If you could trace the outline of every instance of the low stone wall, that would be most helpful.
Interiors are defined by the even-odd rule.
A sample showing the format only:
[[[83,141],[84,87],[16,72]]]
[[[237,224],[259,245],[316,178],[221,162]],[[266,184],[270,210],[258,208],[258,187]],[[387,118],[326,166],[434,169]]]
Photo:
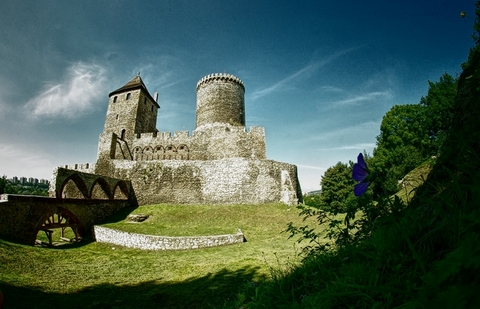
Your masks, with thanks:
[[[179,237],[157,236],[132,233],[98,226],[94,226],[93,229],[95,238],[97,242],[107,243],[145,250],[185,250],[227,245],[244,242],[245,240],[243,233],[239,229],[236,234],[232,234],[208,236],[193,236]]]

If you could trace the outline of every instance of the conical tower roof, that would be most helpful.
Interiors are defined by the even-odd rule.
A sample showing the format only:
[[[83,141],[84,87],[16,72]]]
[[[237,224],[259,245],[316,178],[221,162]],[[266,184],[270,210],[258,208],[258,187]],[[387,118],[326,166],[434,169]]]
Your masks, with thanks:
[[[113,95],[129,91],[130,90],[143,89],[149,97],[153,103],[154,102],[157,106],[158,107],[160,107],[150,94],[143,81],[140,76],[141,75],[137,75],[131,80],[125,84],[125,85],[110,93],[109,96],[110,97]]]

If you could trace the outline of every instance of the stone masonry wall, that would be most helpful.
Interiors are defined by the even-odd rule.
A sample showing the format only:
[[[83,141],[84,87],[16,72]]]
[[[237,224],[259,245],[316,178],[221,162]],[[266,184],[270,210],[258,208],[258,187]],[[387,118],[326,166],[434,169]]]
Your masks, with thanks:
[[[204,125],[213,124],[229,124],[233,126],[245,126],[245,109],[244,98],[245,88],[243,82],[233,75],[217,73],[205,76],[197,84],[196,90],[197,94],[196,111],[196,128],[198,129]]]
[[[80,232],[82,236],[90,234],[93,225],[100,223],[109,216],[130,205],[129,200],[96,200],[60,199],[47,197],[12,195],[7,195],[5,194],[0,196],[0,237],[3,237],[17,240],[23,243],[33,245],[36,235],[33,234],[42,217],[48,213],[56,213],[60,207],[69,211],[80,221],[81,225]]]
[[[134,139],[129,147],[132,151],[133,159],[141,161],[156,160],[212,160],[228,158],[243,158],[266,159],[265,131],[263,127],[251,127],[249,132],[245,131],[245,127],[232,126],[228,125],[207,125],[198,130],[193,131],[193,135],[191,137],[188,131],[176,131],[172,137],[171,132],[145,133]],[[115,154],[115,158],[120,158]]]
[[[194,249],[218,246],[240,243],[244,242],[244,235],[240,230],[235,234],[207,236],[170,237],[166,236],[160,236],[146,235],[121,231],[98,226],[94,226],[94,236],[96,241],[99,242],[120,245],[126,247],[147,250],[183,250]]]
[[[112,167],[113,177],[122,179],[131,180],[139,205],[162,203],[207,204],[259,204],[275,202],[282,202],[288,205],[296,205],[301,198],[301,190],[298,182],[296,166],[291,164],[278,162],[270,160],[237,159],[230,159],[203,161],[168,160],[156,161],[138,161],[112,160]]]

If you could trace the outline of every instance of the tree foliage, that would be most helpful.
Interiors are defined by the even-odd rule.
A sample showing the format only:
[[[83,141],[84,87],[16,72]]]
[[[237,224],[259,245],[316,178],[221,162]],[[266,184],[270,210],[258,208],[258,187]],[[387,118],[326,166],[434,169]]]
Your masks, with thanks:
[[[427,96],[421,98],[419,104],[405,105],[394,105],[383,118],[380,129],[380,134],[377,138],[377,146],[374,150],[373,166],[383,174],[386,182],[385,187],[390,194],[398,190],[398,182],[410,171],[432,156],[437,156],[453,118],[453,106],[457,88],[457,80],[445,72],[438,82],[429,82],[429,88]]]
[[[347,200],[348,196],[353,194],[352,188],[355,183],[352,177],[352,163],[348,164],[339,162],[334,166],[328,168],[321,179],[321,184],[322,190],[320,197],[321,208],[325,210],[340,212],[345,212],[345,201]]]
[[[44,196],[48,196],[48,184],[36,184],[38,185],[29,184],[23,185],[19,183],[11,183],[5,176],[1,176],[0,179],[0,194],[12,194],[31,195]]]

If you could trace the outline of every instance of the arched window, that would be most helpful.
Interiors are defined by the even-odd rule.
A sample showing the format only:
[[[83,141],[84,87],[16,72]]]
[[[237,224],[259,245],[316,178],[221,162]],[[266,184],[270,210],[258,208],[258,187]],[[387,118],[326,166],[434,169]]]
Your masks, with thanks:
[[[131,98],[131,94],[129,93],[127,93],[126,98],[126,100],[129,100]]]
[[[114,96],[113,101],[113,103],[116,103],[117,101],[117,96]]]
[[[124,128],[121,132],[121,136],[120,139],[124,140],[125,136],[125,134],[126,130]]]
[[[185,145],[179,145],[177,149],[177,154],[178,152],[177,158],[181,160],[189,160],[189,150],[187,146]]]

